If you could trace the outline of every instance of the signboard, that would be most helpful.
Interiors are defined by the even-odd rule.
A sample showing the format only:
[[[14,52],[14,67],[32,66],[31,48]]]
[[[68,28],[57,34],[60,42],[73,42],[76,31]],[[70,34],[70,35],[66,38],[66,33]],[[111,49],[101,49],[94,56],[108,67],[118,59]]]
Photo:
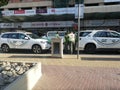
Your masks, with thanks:
[[[14,14],[25,14],[25,10],[14,10]]]
[[[42,28],[46,27],[50,27],[54,28],[59,27],[72,27],[74,23],[73,21],[56,21],[52,22],[33,22],[31,23],[31,27],[37,27],[35,28],[39,27],[43,27]]]
[[[39,14],[43,14],[48,15],[55,14],[59,15],[64,14],[75,14],[75,9],[77,8],[73,7],[69,7],[71,8],[49,8],[45,9],[31,10],[12,10],[6,11],[2,11],[2,15],[5,16],[26,16]]]
[[[36,10],[25,10],[25,15],[36,15]]]
[[[73,21],[57,21],[53,22],[25,22],[21,23],[23,22],[19,23],[0,23],[0,27],[3,28],[18,28],[20,26],[23,28],[41,28],[50,27],[48,28],[52,27],[50,28],[63,27],[72,27],[74,23]]]
[[[0,27],[3,28],[13,28],[14,26],[14,24],[12,23],[0,23]]]
[[[2,11],[2,15],[5,16],[21,16],[32,15],[36,15],[36,10],[10,10],[6,11]]]
[[[120,2],[120,0],[104,0],[104,2]]]
[[[10,16],[14,15],[14,11],[13,10],[9,11],[5,11],[7,10],[3,11],[2,10],[2,15],[5,16]]]
[[[72,8],[49,8],[47,9],[48,11],[47,15],[48,14],[59,14],[57,15],[64,14],[75,14],[75,7],[70,7]]]
[[[82,4],[76,4],[75,7],[75,18],[79,18],[77,17],[83,18],[84,16],[84,5]],[[78,17],[78,15],[79,15],[79,16]]]
[[[36,10],[14,10],[14,15],[16,16],[17,15],[21,16],[30,15],[35,15],[36,14]]]
[[[37,9],[36,12],[36,14],[42,14],[47,13],[47,9]]]

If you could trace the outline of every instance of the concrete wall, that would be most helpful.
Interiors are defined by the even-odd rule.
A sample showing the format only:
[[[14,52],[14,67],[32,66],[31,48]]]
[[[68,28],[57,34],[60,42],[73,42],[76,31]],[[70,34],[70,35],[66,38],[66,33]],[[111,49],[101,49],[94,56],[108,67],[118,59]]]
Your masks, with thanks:
[[[84,0],[85,5],[86,4],[91,3],[97,3],[104,2],[104,0]]]
[[[110,6],[95,6],[89,7],[85,7],[85,13],[89,13],[100,12],[120,12],[120,5],[112,5]]]
[[[5,90],[32,90],[32,89],[37,82],[40,78],[42,76],[41,67],[41,63],[39,63],[32,68],[26,72],[26,73],[21,76],[16,80],[4,89]]]

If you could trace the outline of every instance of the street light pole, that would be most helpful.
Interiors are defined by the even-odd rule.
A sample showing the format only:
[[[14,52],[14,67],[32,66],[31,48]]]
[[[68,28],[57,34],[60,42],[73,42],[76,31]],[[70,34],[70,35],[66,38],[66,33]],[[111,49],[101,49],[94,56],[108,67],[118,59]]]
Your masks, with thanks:
[[[77,43],[78,41],[77,50],[77,59],[79,59],[79,40],[80,28],[80,2],[78,0],[78,29],[77,40],[78,40]]]

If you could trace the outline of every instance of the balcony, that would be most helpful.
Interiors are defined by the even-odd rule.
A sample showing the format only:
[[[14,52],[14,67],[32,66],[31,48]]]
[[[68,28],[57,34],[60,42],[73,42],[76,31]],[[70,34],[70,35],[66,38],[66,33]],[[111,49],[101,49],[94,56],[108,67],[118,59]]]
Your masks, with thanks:
[[[100,5],[102,6],[95,6],[89,7],[85,7],[85,13],[90,13],[103,12],[119,12],[120,10],[120,5],[108,5],[110,6],[104,5],[106,6],[102,5],[104,6]]]
[[[6,9],[11,8],[20,8],[33,7],[46,7],[44,6],[48,7],[52,7],[52,1],[50,0],[42,0],[38,2],[37,1],[35,2],[28,2],[24,3],[26,2],[13,3],[9,3],[8,5],[1,7],[1,9],[6,8]]]

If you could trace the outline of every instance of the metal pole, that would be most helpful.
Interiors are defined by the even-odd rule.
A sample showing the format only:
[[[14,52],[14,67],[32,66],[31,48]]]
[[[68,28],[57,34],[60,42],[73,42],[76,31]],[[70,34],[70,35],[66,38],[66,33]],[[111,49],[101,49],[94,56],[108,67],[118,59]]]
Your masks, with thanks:
[[[77,59],[79,59],[79,39],[80,27],[80,4],[78,2],[78,32],[77,37],[78,35],[77,39],[78,39],[77,52]]]

